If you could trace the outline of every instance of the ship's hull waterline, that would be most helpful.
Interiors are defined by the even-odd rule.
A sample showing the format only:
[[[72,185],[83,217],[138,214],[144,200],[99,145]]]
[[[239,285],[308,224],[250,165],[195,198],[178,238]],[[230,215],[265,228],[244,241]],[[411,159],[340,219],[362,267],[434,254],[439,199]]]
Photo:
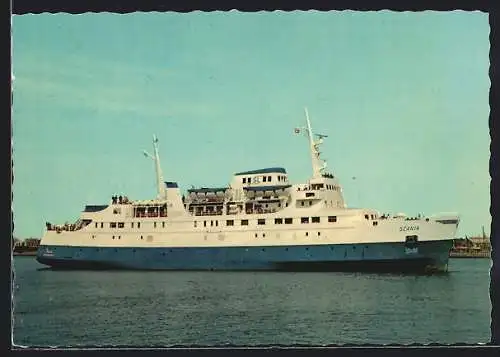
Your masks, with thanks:
[[[409,249],[402,243],[390,243],[282,246],[236,247],[185,247],[181,248],[105,247],[45,246],[40,246],[37,256],[38,262],[59,269],[89,269],[93,270],[114,269],[141,270],[180,270],[263,271],[298,271],[381,272],[423,272],[447,272],[449,254],[452,244],[452,239],[446,240],[419,242],[418,247]]]

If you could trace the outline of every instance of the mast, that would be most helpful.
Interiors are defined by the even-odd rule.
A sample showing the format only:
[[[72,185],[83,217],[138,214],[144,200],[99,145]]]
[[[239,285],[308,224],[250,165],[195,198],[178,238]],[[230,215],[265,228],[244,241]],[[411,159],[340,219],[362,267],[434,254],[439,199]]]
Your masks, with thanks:
[[[320,134],[313,134],[311,127],[311,125],[307,108],[304,108],[305,112],[307,126],[304,129],[306,130],[308,137],[310,146],[311,164],[312,164],[313,178],[319,178],[324,175],[327,164],[324,160],[320,158],[320,154],[319,147],[323,142],[323,138],[328,136]],[[314,140],[314,135],[318,136],[318,140]]]
[[[166,193],[164,181],[160,163],[159,151],[158,146],[158,140],[156,136],[157,135],[153,135],[153,142],[154,156],[150,154],[146,151],[143,151],[144,155],[150,158],[155,162],[155,166],[157,186],[158,191],[157,196],[158,199],[166,199]]]

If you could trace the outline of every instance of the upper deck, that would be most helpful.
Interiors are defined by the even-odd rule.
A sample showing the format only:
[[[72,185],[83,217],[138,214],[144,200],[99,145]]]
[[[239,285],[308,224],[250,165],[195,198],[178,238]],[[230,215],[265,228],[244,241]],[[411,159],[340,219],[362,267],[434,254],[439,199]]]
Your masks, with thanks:
[[[295,133],[305,133],[308,139],[313,173],[306,183],[294,184],[290,182],[287,171],[284,167],[264,167],[234,173],[228,186],[190,188],[183,194],[176,182],[164,181],[160,165],[158,143],[156,135],[153,139],[154,154],[143,153],[154,161],[158,188],[157,198],[151,200],[130,200],[125,196],[113,196],[110,205],[87,205],[80,218],[85,221],[97,219],[108,221],[131,219],[157,219],[179,217],[253,215],[274,214],[284,211],[301,213],[326,210],[341,210],[346,208],[341,187],[336,177],[326,169],[326,162],[322,159],[319,149],[327,135],[313,134],[306,110],[306,127],[296,128]]]

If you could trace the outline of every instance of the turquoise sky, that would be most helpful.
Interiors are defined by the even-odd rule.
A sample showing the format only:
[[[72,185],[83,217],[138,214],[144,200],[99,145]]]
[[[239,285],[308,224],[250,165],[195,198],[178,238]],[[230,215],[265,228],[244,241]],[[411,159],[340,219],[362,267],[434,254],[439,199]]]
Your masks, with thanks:
[[[18,237],[41,236],[45,222],[62,223],[76,220],[85,204],[106,204],[112,195],[123,193],[134,199],[149,199],[156,194],[153,162],[140,154],[143,149],[151,150],[153,133],[159,137],[164,179],[178,181],[182,188],[228,184],[234,172],[270,166],[284,166],[293,182],[305,181],[311,173],[306,138],[293,135],[293,128],[304,121],[303,107],[307,105],[315,130],[329,135],[321,152],[343,186],[348,205],[370,207],[385,212],[425,213],[460,212],[462,219],[459,235],[480,233],[482,224],[489,233],[489,101],[489,33],[488,14],[477,12],[301,12],[241,13],[232,11],[206,13],[58,14],[26,15],[13,17],[13,71],[14,75],[13,138],[14,183],[13,189],[14,233]]]

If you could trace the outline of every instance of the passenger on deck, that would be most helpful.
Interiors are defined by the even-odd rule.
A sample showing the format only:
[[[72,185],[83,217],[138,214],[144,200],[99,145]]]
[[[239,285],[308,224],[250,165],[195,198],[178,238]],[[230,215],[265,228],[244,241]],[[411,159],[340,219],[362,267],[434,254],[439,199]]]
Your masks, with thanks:
[[[122,197],[120,194],[119,199],[119,204],[122,204]]]
[[[117,200],[116,196],[112,196],[112,203],[115,204],[116,204],[116,200]]]

